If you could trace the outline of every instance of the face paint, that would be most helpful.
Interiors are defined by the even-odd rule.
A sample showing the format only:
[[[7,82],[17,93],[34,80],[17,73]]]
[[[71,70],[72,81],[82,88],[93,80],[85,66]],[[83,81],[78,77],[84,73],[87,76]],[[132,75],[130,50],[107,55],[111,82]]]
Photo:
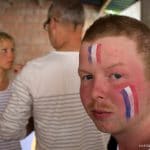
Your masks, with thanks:
[[[101,54],[101,50],[100,47],[101,49],[101,44],[94,44],[88,47],[88,62],[91,63],[100,63],[101,61],[101,56],[100,58]]]
[[[122,94],[125,105],[126,114],[125,112],[125,114],[127,119],[134,117],[134,115],[138,113],[138,101],[136,92],[134,87],[132,86],[128,86],[126,87],[123,89],[122,89],[120,93]]]

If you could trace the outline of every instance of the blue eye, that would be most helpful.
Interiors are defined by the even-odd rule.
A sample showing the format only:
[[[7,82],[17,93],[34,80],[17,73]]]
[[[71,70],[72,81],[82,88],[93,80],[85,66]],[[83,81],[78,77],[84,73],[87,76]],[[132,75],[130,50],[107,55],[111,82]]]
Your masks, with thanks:
[[[9,52],[10,50],[13,54],[15,51],[15,49],[13,48],[10,49],[4,48],[0,50],[1,55],[2,54],[5,54]]]
[[[118,73],[114,73],[110,75],[110,78],[115,79],[119,79],[123,76],[122,75]]]
[[[6,53],[7,51],[7,49],[1,49],[1,53]]]
[[[82,78],[82,80],[89,80],[93,79],[93,75],[84,75]]]

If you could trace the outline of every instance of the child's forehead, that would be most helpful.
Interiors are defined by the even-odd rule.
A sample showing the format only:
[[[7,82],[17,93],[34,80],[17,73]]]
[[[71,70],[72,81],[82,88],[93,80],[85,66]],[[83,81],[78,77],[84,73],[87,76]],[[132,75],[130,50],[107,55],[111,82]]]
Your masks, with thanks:
[[[3,48],[11,47],[15,47],[15,44],[13,40],[9,39],[0,39],[0,47]]]
[[[13,41],[13,40],[9,38],[3,37],[0,36],[0,41]]]
[[[6,38],[1,38],[0,36],[0,44],[2,44],[7,42],[11,43],[15,43],[14,42],[12,39]]]

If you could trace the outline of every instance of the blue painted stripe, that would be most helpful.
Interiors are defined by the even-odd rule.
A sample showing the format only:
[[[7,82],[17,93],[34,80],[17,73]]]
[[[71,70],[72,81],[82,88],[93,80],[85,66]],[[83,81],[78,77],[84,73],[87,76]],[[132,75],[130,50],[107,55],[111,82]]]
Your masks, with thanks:
[[[129,99],[128,94],[125,90],[124,88],[121,92],[122,95],[124,100],[126,112],[126,117],[129,118],[131,117],[131,107]]]
[[[92,55],[91,57],[92,50],[92,46],[89,46],[88,49],[88,55],[89,53],[88,58],[88,62],[91,63],[92,63]]]

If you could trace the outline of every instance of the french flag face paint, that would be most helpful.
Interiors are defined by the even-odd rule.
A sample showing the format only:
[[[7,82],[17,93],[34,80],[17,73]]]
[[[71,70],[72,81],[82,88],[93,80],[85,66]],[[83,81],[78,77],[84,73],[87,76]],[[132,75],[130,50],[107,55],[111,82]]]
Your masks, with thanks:
[[[94,44],[88,47],[88,62],[91,63],[101,63],[101,44]]]
[[[136,92],[134,87],[130,86],[125,87],[124,89],[122,89],[120,93],[121,93],[124,101],[125,107],[125,112],[126,110],[125,114],[127,119],[134,117],[134,115],[138,113],[139,109],[138,111],[138,101]]]

